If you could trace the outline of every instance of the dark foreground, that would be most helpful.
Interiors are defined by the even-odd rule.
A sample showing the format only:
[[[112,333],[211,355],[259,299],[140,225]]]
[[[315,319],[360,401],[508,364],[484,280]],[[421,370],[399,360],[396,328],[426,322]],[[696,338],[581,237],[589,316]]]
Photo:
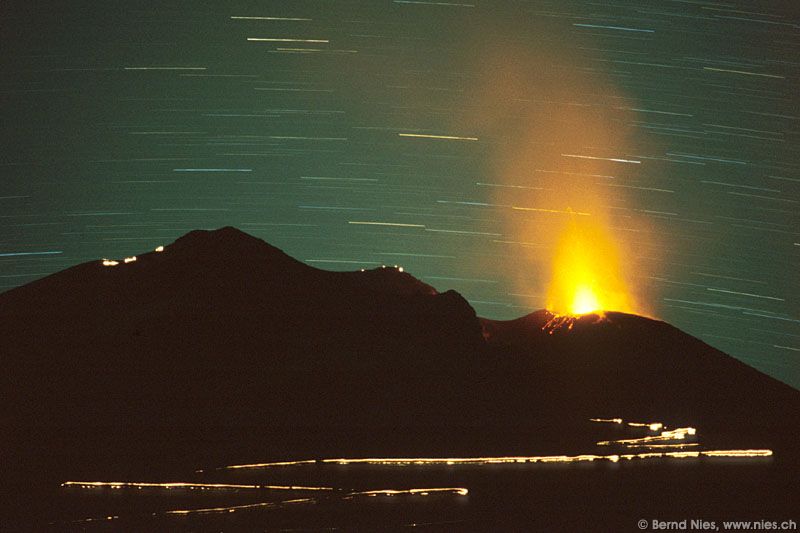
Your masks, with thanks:
[[[445,530],[638,531],[638,520],[798,520],[800,392],[660,321],[621,313],[559,318],[544,310],[507,322],[481,319],[458,292],[439,292],[398,268],[332,273],[307,266],[266,243],[231,227],[213,231],[194,231],[158,250],[124,260],[87,262],[0,295],[0,400],[0,483],[8,495],[0,498],[2,530],[297,530],[425,528]],[[555,456],[601,454],[599,461],[390,466],[318,462],[327,458]],[[648,427],[589,422],[595,416],[698,429],[672,441],[597,446],[598,441],[657,435]],[[315,459],[302,465],[255,469],[217,470],[228,464]],[[693,450],[767,450],[759,457],[690,456]],[[67,485],[71,482],[184,482],[181,487]],[[624,459],[622,455],[685,453],[690,455]],[[325,487],[329,490],[284,489],[274,485]]]
[[[505,450],[496,444],[499,435],[488,432],[383,432],[394,437],[376,437],[375,431],[321,432],[275,432],[230,430],[184,431],[182,438],[171,432],[95,432],[89,440],[75,438],[65,431],[60,440],[42,441],[38,449],[28,449],[12,480],[15,495],[8,499],[1,530],[106,531],[254,531],[358,529],[373,530],[416,529],[436,531],[495,531],[499,529],[539,531],[639,531],[638,520],[659,521],[702,519],[723,527],[722,520],[799,520],[797,503],[800,499],[797,455],[782,453],[762,458],[659,458],[616,462],[600,461],[564,464],[396,465],[317,463],[255,468],[217,469],[226,465],[285,460],[368,457],[470,457],[481,448],[488,455],[557,455],[612,453],[591,444],[598,439],[626,438],[637,432],[626,429],[586,424],[586,439],[568,444],[556,434],[561,430],[553,427],[507,434]],[[64,481],[187,482],[199,484],[196,488],[60,486]],[[294,490],[279,488],[201,488],[211,484],[304,487]],[[420,488],[449,490],[406,493],[401,491]],[[307,490],[322,487],[335,490]]]

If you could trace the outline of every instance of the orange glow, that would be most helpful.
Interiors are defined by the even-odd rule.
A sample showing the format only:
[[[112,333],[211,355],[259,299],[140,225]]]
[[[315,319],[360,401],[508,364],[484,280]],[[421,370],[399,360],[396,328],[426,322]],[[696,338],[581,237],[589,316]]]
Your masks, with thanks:
[[[635,312],[633,299],[622,277],[620,252],[609,234],[604,230],[596,219],[579,220],[576,216],[572,218],[560,235],[553,260],[551,280],[548,290],[547,309],[557,315],[580,315],[608,311]]]

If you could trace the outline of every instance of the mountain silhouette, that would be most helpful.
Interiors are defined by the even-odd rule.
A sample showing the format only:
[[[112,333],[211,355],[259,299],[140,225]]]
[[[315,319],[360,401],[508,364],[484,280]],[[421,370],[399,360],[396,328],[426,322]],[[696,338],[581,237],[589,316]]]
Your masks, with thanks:
[[[480,319],[462,296],[452,290],[442,293],[397,268],[386,267],[354,272],[329,272],[310,267],[262,241],[231,227],[212,231],[192,231],[164,248],[106,265],[100,260],[81,264],[0,295],[1,421],[0,453],[6,459],[2,484],[10,493],[0,514],[12,530],[31,523],[40,531],[52,517],[83,518],[95,512],[92,498],[70,499],[58,489],[64,479],[171,480],[200,466],[315,457],[437,457],[596,453],[597,431],[616,439],[621,428],[593,427],[588,418],[619,418],[697,427],[705,448],[771,448],[771,461],[729,470],[724,462],[686,469],[672,463],[647,468],[535,470],[535,474],[491,469],[470,482],[472,528],[490,531],[507,521],[510,529],[528,528],[533,520],[545,531],[558,524],[617,523],[616,531],[631,527],[631,508],[649,517],[670,517],[676,504],[689,515],[737,516],[750,504],[769,516],[784,517],[797,499],[790,488],[800,470],[796,439],[800,413],[800,392],[660,321],[619,313],[563,318],[541,310],[509,322]],[[392,486],[427,486],[430,471],[393,470]],[[132,499],[132,529],[149,529],[147,523]],[[345,526],[357,515],[342,509]]]
[[[191,231],[161,251],[138,255],[135,261],[105,267],[100,260],[81,264],[0,295],[0,353],[4,353],[3,392],[8,427],[63,428],[165,427],[171,431],[200,426],[227,427],[404,428],[427,427],[532,428],[604,416],[693,424],[704,428],[710,439],[724,442],[736,439],[735,445],[794,449],[794,431],[800,418],[800,392],[748,366],[663,322],[621,313],[585,316],[553,327],[551,314],[542,310],[512,321],[480,320],[465,299],[455,291],[442,292],[391,266],[355,272],[328,272],[308,266],[259,239],[228,227],[213,231]],[[501,447],[506,431],[499,431],[496,444]]]

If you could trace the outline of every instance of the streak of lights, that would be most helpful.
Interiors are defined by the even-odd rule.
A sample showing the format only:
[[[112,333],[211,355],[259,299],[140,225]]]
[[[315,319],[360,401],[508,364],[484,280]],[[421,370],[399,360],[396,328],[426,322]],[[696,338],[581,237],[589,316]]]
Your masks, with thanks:
[[[393,0],[394,3],[399,4],[405,4],[428,5],[436,6],[459,7],[466,7],[473,8],[476,6],[473,4],[456,3],[446,2],[431,2],[419,0]]]
[[[231,513],[240,510],[260,508],[278,508],[285,505],[303,503],[314,503],[316,500],[305,498],[288,500],[276,502],[263,502],[224,507],[219,507],[195,509],[188,509],[172,510],[164,512],[164,514],[171,515],[209,514],[220,513]]]
[[[730,294],[758,298],[771,300],[778,301],[785,301],[784,299],[770,296],[757,295],[757,294],[726,290],[725,289],[707,288],[708,291]]]
[[[312,140],[335,141],[347,141],[349,138],[339,137],[320,137],[298,136],[276,136],[272,135],[267,138],[273,139],[284,140]]]
[[[125,482],[115,481],[111,482],[89,481],[67,481],[61,484],[62,487],[76,487],[84,489],[103,488],[121,489],[124,488],[134,488],[138,489],[149,488],[204,490],[224,490],[228,489],[243,490],[278,490],[301,491],[334,491],[333,487],[315,486],[269,485],[210,483],[172,482],[159,483],[153,482]]]
[[[119,264],[119,262],[114,260],[107,259],[103,259],[102,261],[102,265],[105,266],[115,266]]]
[[[231,16],[230,19],[237,20],[259,20],[282,21],[310,21],[313,20],[309,18],[289,17],[278,17],[256,16]]]
[[[605,446],[615,444],[639,444],[651,442],[678,440],[682,440],[688,435],[696,435],[696,429],[691,427],[685,427],[683,428],[677,428],[673,430],[668,430],[662,431],[660,435],[656,436],[652,436],[630,439],[624,439],[609,441],[601,441],[596,444],[600,446]]]
[[[633,427],[646,427],[653,431],[657,431],[663,428],[663,424],[659,422],[649,423],[628,422],[627,425]]]
[[[172,515],[206,514],[221,513],[232,513],[240,510],[274,508],[279,508],[287,505],[316,503],[317,500],[309,498],[301,498],[297,499],[274,502],[262,502],[231,506],[194,509],[184,509],[167,511],[163,514]],[[434,488],[394,489],[380,489],[350,493],[343,498],[350,499],[360,496],[366,496],[370,497],[410,495],[417,496],[429,496],[436,493],[463,496],[468,495],[468,489],[461,487],[436,487]]]
[[[575,215],[586,216],[591,216],[591,213],[581,212],[577,212],[570,210],[559,210],[540,208],[524,207],[516,206],[512,206],[512,210],[528,211],[541,212],[563,214]]]
[[[680,116],[693,117],[694,115],[683,113],[669,112],[660,110],[656,110],[640,108],[621,107],[617,107],[616,109],[633,111],[643,113],[661,114],[665,115],[676,116]]]
[[[388,496],[403,495],[418,495],[427,496],[433,493],[449,493],[463,496],[468,495],[469,492],[467,488],[459,487],[443,487],[439,488],[427,488],[405,489],[398,490],[392,489],[385,489],[355,492],[349,494],[348,496],[375,496],[384,495]]]
[[[467,457],[423,458],[340,458],[258,463],[225,466],[219,469],[254,469],[301,465],[356,465],[361,464],[386,466],[463,465],[521,464],[544,463],[569,463],[603,461],[617,462],[622,459],[626,460],[660,458],[728,457],[734,458],[753,457],[769,457],[774,453],[769,449],[721,449],[711,450],[649,451],[645,452],[602,455],[595,454],[527,456]],[[687,435],[696,435],[696,430],[690,426],[662,432],[659,436],[598,442],[597,445],[622,444],[630,448],[647,448],[653,450],[679,449],[699,446],[699,443],[663,443],[663,441],[682,440]],[[594,422],[622,424],[622,419],[616,418],[609,419],[598,418],[589,420]],[[651,428],[661,426],[660,422],[641,426]],[[362,494],[384,492],[398,493],[394,491],[368,491]],[[410,493],[425,490],[431,489],[411,489]],[[458,489],[439,489],[443,490],[460,490]]]
[[[623,419],[619,418],[608,419],[598,418],[591,418],[590,421],[594,422],[605,423],[623,424]]]
[[[252,172],[253,169],[247,168],[176,168],[172,170],[175,172]]]
[[[763,457],[772,455],[772,451],[767,449],[743,449],[741,450],[709,450],[700,452],[702,455],[710,457]]]
[[[352,178],[350,177],[346,178],[340,177],[318,176],[300,176],[300,180],[321,180],[344,181],[367,182],[377,182],[379,179],[371,178]]]
[[[707,67],[703,67],[703,70],[718,72],[730,73],[746,75],[782,79],[786,77],[777,75],[736,70],[726,69]]]
[[[288,42],[311,43],[329,43],[329,40],[325,39],[305,39],[283,38],[264,38],[248,37],[246,41],[261,42]]]
[[[658,452],[648,452],[632,454],[622,454],[600,455],[591,454],[573,455],[481,457],[469,458],[393,458],[325,459],[320,462],[343,465],[358,464],[393,466],[443,465],[451,466],[458,465],[481,465],[523,463],[568,463],[602,461],[617,462],[621,459],[630,460],[639,459],[662,458],[719,457],[767,457],[772,455],[772,450],[766,449],[724,449],[721,450]]]
[[[279,47],[275,50],[270,50],[271,53],[313,53],[320,52],[323,50],[319,49],[297,48],[291,48]]]
[[[163,245],[159,245],[161,246],[156,247],[154,251],[159,253],[164,251],[165,247]]]
[[[350,49],[322,49],[300,48],[291,48],[279,47],[275,50],[270,50],[269,53],[279,53],[281,52],[298,53],[319,52],[332,54],[341,53],[358,53],[358,50]],[[286,91],[303,91],[326,92],[334,92],[333,90],[289,89],[282,89]],[[281,90],[277,89],[255,88],[255,90]]]
[[[274,462],[258,463],[226,466],[221,469],[238,469],[261,468],[285,466],[291,466],[308,464],[312,464],[317,461],[312,459],[310,460],[286,461]],[[197,472],[203,472],[201,470]]]
[[[304,88],[266,87],[257,87],[253,90],[265,91],[288,92],[320,92],[331,93],[335,91],[331,89],[318,89]],[[319,49],[299,49],[279,48],[279,50],[310,51],[324,51]]]
[[[476,137],[450,136],[442,135],[420,134],[404,133],[398,133],[398,136],[402,137],[434,139],[451,140],[477,141],[480,140]]]
[[[601,160],[623,163],[637,164],[641,164],[641,161],[637,160],[632,160],[620,158],[608,158],[591,156],[572,154],[561,154],[562,157],[576,158],[580,159]]]
[[[655,449],[678,448],[695,447],[701,445],[698,443],[675,443],[671,444],[627,444],[626,447],[631,448],[646,448]]]
[[[123,261],[126,264],[137,261],[137,257],[135,256],[131,256],[129,257],[125,257]]]
[[[671,193],[675,194],[674,190],[658,188],[637,186],[620,184],[605,183],[601,185],[612,187],[627,188],[629,189],[642,190],[658,192]]]
[[[529,186],[515,185],[494,183],[476,182],[476,185],[480,186],[497,187],[514,188],[536,190],[551,190],[546,188]]]
[[[75,524],[82,523],[105,521],[109,521],[121,518],[117,515],[110,515],[110,516],[91,518],[86,518],[77,520],[73,520],[65,523]],[[50,522],[49,526],[50,525],[55,525],[59,522]]]
[[[614,26],[599,25],[578,23],[574,23],[573,26],[591,28],[604,29],[608,29],[634,32],[655,33],[655,30],[649,29],[644,29],[624,27]]]
[[[180,66],[176,67],[166,66],[155,66],[153,67],[124,67],[123,70],[207,70],[207,67],[184,67]]]
[[[385,222],[363,221],[348,221],[348,224],[357,225],[368,225],[385,226],[408,227],[425,228],[425,225],[420,224],[398,223]]]
[[[441,233],[459,234],[470,235],[475,235],[498,236],[502,236],[499,233],[483,232],[460,230],[435,229],[425,227],[425,231]]]
[[[51,255],[62,254],[64,251],[45,251],[41,252],[14,252],[0,253],[0,257],[12,257],[20,256],[43,255]]]

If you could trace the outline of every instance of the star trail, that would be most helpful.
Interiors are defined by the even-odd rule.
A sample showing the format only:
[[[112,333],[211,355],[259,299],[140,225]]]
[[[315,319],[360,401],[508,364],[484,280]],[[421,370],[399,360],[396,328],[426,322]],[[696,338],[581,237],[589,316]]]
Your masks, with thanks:
[[[641,309],[796,387],[800,387],[800,111],[800,15],[792,2],[628,1],[601,3],[574,0],[445,2],[353,0],[227,2],[213,7],[184,3],[148,6],[108,1],[78,5],[35,3],[2,6],[2,159],[0,163],[0,292],[84,261],[134,257],[193,230],[235,225],[313,266],[341,271],[395,264],[441,291],[454,288],[466,297],[481,317],[513,318],[545,306],[550,261],[559,228],[572,217],[604,225],[619,243]]]

